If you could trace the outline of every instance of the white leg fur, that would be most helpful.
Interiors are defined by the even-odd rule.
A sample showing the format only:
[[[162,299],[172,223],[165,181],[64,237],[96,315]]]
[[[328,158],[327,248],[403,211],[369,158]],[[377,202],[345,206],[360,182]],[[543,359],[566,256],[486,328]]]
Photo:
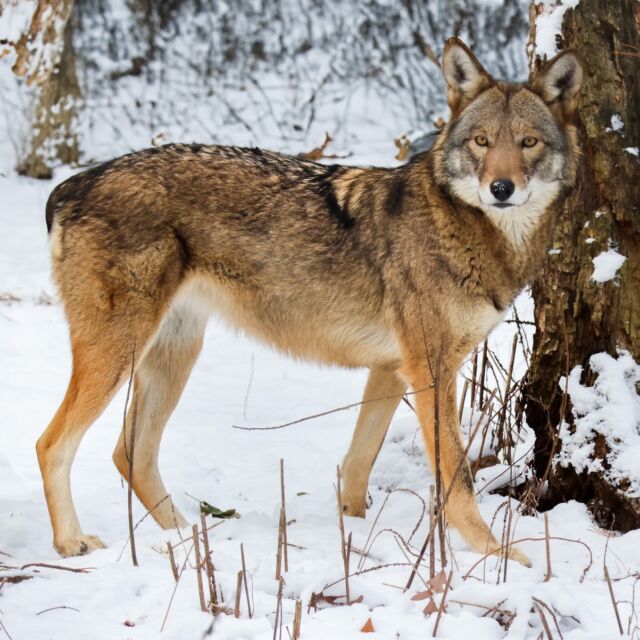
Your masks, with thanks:
[[[113,455],[114,462],[126,480],[129,475],[129,457],[132,421],[135,412],[135,431],[133,477],[132,487],[136,495],[162,528],[184,527],[188,523],[175,507],[165,487],[159,472],[158,461],[161,437],[166,424],[178,401],[202,346],[207,316],[189,306],[187,299],[174,305],[165,319],[153,343],[146,353],[136,372],[134,393],[126,421],[125,432],[121,434]]]
[[[393,415],[406,389],[406,385],[394,372],[380,369],[374,369],[370,372],[365,391],[363,401],[350,447],[342,464],[342,473],[344,486],[342,492],[345,513],[353,516],[364,517],[366,509],[366,495],[370,473],[386,434]]]

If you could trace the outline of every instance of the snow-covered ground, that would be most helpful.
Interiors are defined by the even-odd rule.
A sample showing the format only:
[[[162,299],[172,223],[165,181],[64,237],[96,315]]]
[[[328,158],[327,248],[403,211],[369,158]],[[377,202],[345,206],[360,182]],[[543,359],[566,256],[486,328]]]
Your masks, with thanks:
[[[386,566],[351,578],[351,598],[362,600],[350,606],[321,604],[317,611],[306,609],[311,596],[343,576],[334,484],[336,467],[346,450],[358,410],[354,408],[274,431],[239,431],[231,425],[273,425],[359,401],[366,372],[322,368],[293,362],[211,321],[202,354],[164,437],[160,462],[166,483],[184,514],[195,523],[199,516],[195,496],[219,507],[237,509],[242,517],[225,521],[211,531],[212,556],[227,605],[233,606],[243,543],[255,612],[249,620],[244,596],[239,619],[223,614],[214,617],[200,611],[194,567],[188,564],[176,589],[166,551],[166,541],[180,542],[179,533],[162,531],[147,517],[135,531],[140,566],[133,568],[127,543],[127,491],[110,459],[120,429],[125,397],[121,392],[83,441],[71,475],[75,501],[85,531],[100,535],[109,547],[85,557],[62,560],[51,547],[51,531],[33,445],[62,399],[71,365],[66,327],[49,275],[44,203],[53,184],[16,177],[8,169],[0,182],[0,563],[14,568],[37,562],[90,570],[82,573],[35,565],[22,570],[0,570],[0,580],[12,575],[32,576],[28,580],[0,585],[0,633],[15,640],[64,639],[164,638],[272,639],[278,584],[274,578],[280,499],[279,459],[285,463],[290,569],[284,576],[283,621],[291,630],[295,599],[303,601],[302,638],[312,640],[356,639],[369,617],[375,630],[371,637],[389,640],[431,637],[438,614],[424,615],[426,600],[412,600],[430,574],[426,560],[409,592],[401,590],[410,575],[409,561],[397,541],[401,535],[415,554],[426,536],[425,520],[411,538],[423,509],[416,495],[391,490],[409,488],[426,500],[433,477],[426,463],[416,421],[410,410],[401,404],[371,477],[371,505],[365,520],[345,518],[345,528],[353,534],[353,548],[362,549],[371,530],[381,531],[362,567]],[[534,562],[531,569],[509,562],[506,581],[502,564],[494,558],[479,562],[480,556],[469,551],[456,532],[450,532],[452,578],[437,637],[473,640],[546,637],[570,640],[618,637],[618,627],[604,573],[605,560],[625,632],[636,626],[634,588],[640,564],[640,532],[610,537],[595,528],[583,504],[569,503],[549,511],[552,576],[547,582],[543,518],[515,515],[512,537]],[[504,498],[484,491],[479,495],[481,511],[500,539],[505,522]],[[502,324],[492,336],[491,345],[507,361],[514,324]],[[503,467],[479,471],[476,488],[482,489]],[[325,595],[344,595],[343,583],[324,590]],[[527,297],[518,301],[522,315],[531,313]],[[143,518],[144,510],[134,501],[134,521]],[[183,562],[188,544],[176,550],[178,563]],[[389,501],[376,523],[375,516],[388,496]],[[362,558],[353,553],[352,572]],[[69,173],[57,172],[56,181]]]

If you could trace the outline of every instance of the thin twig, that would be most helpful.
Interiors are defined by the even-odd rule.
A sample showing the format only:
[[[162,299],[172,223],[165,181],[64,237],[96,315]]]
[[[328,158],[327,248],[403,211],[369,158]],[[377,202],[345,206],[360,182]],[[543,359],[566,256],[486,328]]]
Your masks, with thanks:
[[[247,431],[261,431],[282,429],[290,426],[343,411],[358,407],[364,404],[386,400],[400,398],[404,396],[413,395],[417,394],[432,388],[432,385],[423,389],[416,390],[399,394],[394,394],[378,398],[363,400],[318,413],[310,415],[279,425],[263,427],[245,427],[232,424],[232,428]]]
[[[236,592],[235,597],[235,601],[234,614],[235,618],[240,618],[240,609],[241,599],[243,580],[243,572],[241,569],[237,574]]]
[[[284,580],[281,578],[279,578],[279,582],[277,594],[276,610],[275,614],[273,636],[273,640],[277,640],[279,626],[281,631],[282,603],[282,599]]]
[[[589,552],[589,563],[585,568],[579,582],[582,583],[593,563],[593,555],[591,549],[587,544],[580,540],[556,536],[550,536],[548,539],[569,542],[582,545]],[[478,560],[474,563],[464,576],[463,580],[468,579],[475,568],[481,563],[486,560],[489,556],[497,554],[502,551],[504,545],[501,546],[485,554]],[[513,545],[523,542],[535,542],[546,541],[546,537],[541,537],[537,538],[531,537],[526,537],[517,540],[511,541],[510,544]]]
[[[21,566],[19,570],[25,570],[26,568],[35,567],[47,568],[66,571],[77,573],[88,573],[96,567],[76,568],[70,567],[52,564],[46,563],[28,563]]]
[[[295,604],[295,608],[293,624],[293,633],[292,640],[299,640],[301,631],[302,604],[301,600],[297,599]]]
[[[434,627],[432,636],[437,638],[437,633],[440,622],[441,617],[445,607],[446,599],[450,586],[453,573],[453,570],[450,570],[444,590],[438,611]]]
[[[553,640],[553,637],[547,621],[542,609],[537,602],[533,602],[541,621],[548,640]]]
[[[204,565],[207,577],[207,580],[211,604],[215,606],[218,604],[214,571],[211,555],[209,540],[206,522],[206,514],[201,512],[201,525],[204,553]]]
[[[51,607],[41,611],[37,612],[35,615],[39,616],[40,615],[50,611],[62,609],[67,609],[72,610],[78,612],[80,612],[80,610],[74,607],[66,605],[61,605],[59,606]]]
[[[478,356],[477,349],[474,349],[472,360],[472,371],[471,386],[470,407],[473,412],[475,406],[476,390],[476,380],[477,374],[478,360]]]
[[[132,352],[131,367],[124,407],[124,412],[122,432],[123,443],[125,451],[125,458],[128,463],[127,511],[128,515],[129,540],[133,565],[138,566],[134,532],[132,498],[133,470],[135,429],[135,425],[137,417],[137,393],[134,392],[134,401],[132,409],[132,414],[130,444],[129,450],[127,449],[126,426],[127,409],[128,409],[135,370],[135,343]]]
[[[441,374],[442,354],[439,352],[436,364],[434,396],[434,437],[435,443],[436,505],[442,504],[443,484],[441,469],[440,450],[440,414],[441,382]],[[444,511],[439,509],[436,516],[440,545],[440,557],[441,567],[443,570],[447,563],[444,533]]]
[[[429,489],[430,496],[429,509],[429,524],[430,530],[435,529],[435,513],[436,509],[435,494],[435,486],[430,484]],[[435,575],[435,537],[430,535],[429,554],[429,579],[433,578]]]
[[[172,547],[171,542],[167,542],[167,546],[168,554],[173,576],[176,583],[179,579],[178,569],[176,564],[174,552]]]
[[[550,547],[550,533],[548,517],[548,513],[545,512],[544,515],[545,538],[546,556],[546,571],[544,579],[544,582],[548,582],[552,576],[551,556]]]
[[[604,568],[604,574],[608,587],[617,622],[619,630],[621,637],[624,633],[623,628],[619,612],[618,606],[613,589],[607,566],[605,563]]]
[[[341,489],[341,478],[340,467],[337,465],[337,479],[336,490],[338,505],[339,516],[338,520],[340,533],[341,547],[345,579],[346,601],[347,605],[349,605],[351,601],[350,597],[349,574],[349,560],[351,541],[351,534],[349,534],[348,545],[345,536],[343,511],[343,505]]]
[[[249,595],[248,578],[246,567],[245,557],[244,550],[242,542],[240,546],[241,556],[241,560],[243,576],[243,580],[244,584],[247,603],[248,614],[249,618],[253,618],[253,612],[250,597]]]
[[[485,386],[486,370],[487,366],[488,350],[488,342],[485,338],[483,345],[483,352],[480,377],[479,401],[478,405],[481,410],[484,406],[483,399],[484,401]]]
[[[128,517],[129,534],[132,560],[133,565],[137,567],[138,565],[135,538],[135,528],[133,522],[133,509],[132,505],[134,462],[135,432],[136,428],[138,401],[138,394],[134,392],[133,408],[132,415],[130,443],[130,449],[128,479],[127,497]]]
[[[193,535],[195,555],[195,565],[197,580],[198,592],[201,609],[205,613],[207,610],[204,594],[202,575],[201,569],[202,565],[201,558],[198,525],[194,523],[193,528]]]
[[[284,468],[284,461],[281,457],[280,462],[280,475],[281,497],[281,506],[283,514],[283,537],[282,539],[283,549],[284,569],[285,573],[289,571],[288,558],[288,544],[287,529],[286,506],[285,491]]]
[[[275,580],[280,580],[282,573],[282,560],[284,541],[283,543],[284,533],[284,529],[286,525],[284,513],[281,506],[279,514],[279,521],[277,541],[276,563],[275,576]]]

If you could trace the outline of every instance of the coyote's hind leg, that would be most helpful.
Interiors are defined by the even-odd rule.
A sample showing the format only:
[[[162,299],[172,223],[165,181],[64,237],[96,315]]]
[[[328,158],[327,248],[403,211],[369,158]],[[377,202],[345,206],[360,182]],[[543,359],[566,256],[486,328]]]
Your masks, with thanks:
[[[80,337],[72,335],[73,370],[65,398],[50,424],[38,441],[36,448],[44,485],[45,495],[53,529],[55,547],[62,556],[72,556],[86,553],[105,546],[97,537],[83,534],[73,503],[70,482],[70,471],[77,450],[84,435],[93,422],[97,419],[127,377],[135,351],[139,354],[152,331],[151,324],[138,318],[135,331],[114,331],[112,319],[93,317],[91,330]]]
[[[134,414],[135,424],[133,454],[133,475],[132,488],[145,507],[163,528],[183,527],[188,524],[174,505],[164,486],[158,467],[158,456],[163,430],[178,401],[202,346],[206,317],[191,311],[185,303],[171,309],[163,322],[160,330],[136,371],[134,392],[125,424],[125,433],[122,433],[113,454],[116,466],[125,479],[129,479],[129,453],[131,445],[131,431]]]

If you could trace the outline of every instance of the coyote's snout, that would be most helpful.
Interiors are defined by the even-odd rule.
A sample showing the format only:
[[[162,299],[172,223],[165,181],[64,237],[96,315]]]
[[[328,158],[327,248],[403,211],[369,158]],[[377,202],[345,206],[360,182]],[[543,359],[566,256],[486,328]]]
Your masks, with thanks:
[[[477,552],[496,551],[500,547],[478,510],[457,420],[455,382],[460,363],[502,318],[508,305],[533,274],[544,253],[560,201],[575,182],[578,154],[575,129],[571,122],[583,73],[577,54],[567,50],[549,63],[529,85],[497,83],[458,39],[450,39],[444,49],[443,66],[452,116],[432,150],[395,169],[328,166],[257,149],[195,145],[170,145],[127,155],[70,178],[54,190],[46,207],[51,237],[53,271],[69,322],[73,359],[72,375],[64,401],[36,446],[57,548],[62,555],[81,554],[101,546],[99,539],[82,533],[71,497],[70,468],[81,438],[136,366],[132,408],[112,457],[123,476],[129,478],[128,445],[135,413],[133,490],[162,527],[186,525],[164,488],[157,464],[161,436],[200,350],[208,315],[215,314],[285,353],[314,361],[371,369],[351,446],[343,463],[345,511],[363,517],[368,478],[396,407],[407,388],[411,387],[430,459],[435,459],[434,414],[439,411],[441,473],[448,498],[445,515]],[[510,556],[524,562],[526,558],[513,548]]]

